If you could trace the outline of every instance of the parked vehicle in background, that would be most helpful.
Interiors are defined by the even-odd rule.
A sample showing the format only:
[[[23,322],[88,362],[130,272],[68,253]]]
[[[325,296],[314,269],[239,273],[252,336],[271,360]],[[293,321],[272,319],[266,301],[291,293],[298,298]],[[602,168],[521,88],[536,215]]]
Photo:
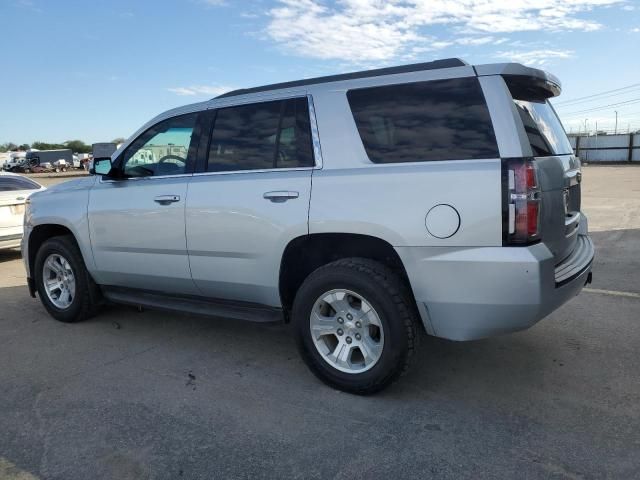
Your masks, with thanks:
[[[19,247],[23,234],[24,212],[24,206],[27,199],[34,192],[45,190],[45,187],[30,179],[19,175],[5,172],[0,172],[0,249],[12,248]]]
[[[513,63],[471,66],[455,59],[285,83],[232,92],[202,103],[171,110],[148,122],[110,157],[94,159],[94,177],[61,184],[34,196],[27,210],[23,252],[30,291],[57,320],[74,323],[95,314],[102,300],[257,321],[292,321],[302,358],[318,377],[333,387],[360,394],[379,391],[405,371],[416,348],[419,331],[451,340],[471,340],[529,328],[574,296],[590,281],[594,250],[581,206],[581,166],[548,99],[560,94],[560,82],[548,73]]]
[[[6,171],[10,171],[14,167],[22,162],[26,156],[26,152],[19,151],[21,152],[8,152],[4,161],[2,165],[2,170]]]
[[[44,168],[44,164],[51,164],[55,170],[55,163],[62,160],[69,166],[72,162],[73,152],[69,149],[57,149],[55,150],[41,150],[37,151],[31,150],[26,153],[25,159],[16,166],[12,167],[10,171],[14,172],[29,173],[36,170],[36,167],[40,166]]]
[[[73,168],[72,164],[68,163],[65,159],[61,159],[56,161],[52,164],[56,172],[60,171],[65,172],[69,169]]]

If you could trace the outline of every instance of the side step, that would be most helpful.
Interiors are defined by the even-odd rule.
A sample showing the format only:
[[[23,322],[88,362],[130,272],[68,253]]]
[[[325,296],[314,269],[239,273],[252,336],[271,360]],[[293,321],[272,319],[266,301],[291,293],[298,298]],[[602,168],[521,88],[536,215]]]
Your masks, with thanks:
[[[269,306],[243,302],[236,302],[224,300],[207,299],[200,297],[180,296],[180,297],[146,291],[126,289],[115,287],[102,286],[104,297],[115,303],[136,306],[141,306],[154,309],[216,317],[229,318],[261,323],[283,323],[284,317],[282,309]]]

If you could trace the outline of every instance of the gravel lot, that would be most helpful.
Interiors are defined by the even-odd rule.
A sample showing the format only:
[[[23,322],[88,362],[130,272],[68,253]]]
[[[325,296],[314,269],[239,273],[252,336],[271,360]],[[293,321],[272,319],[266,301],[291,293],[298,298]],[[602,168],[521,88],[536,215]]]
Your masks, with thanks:
[[[50,319],[39,302],[28,296],[19,252],[0,252],[0,479],[287,478],[622,478],[640,478],[640,168],[587,166],[584,170],[583,203],[598,251],[593,284],[579,296],[527,332],[463,344],[425,337],[414,369],[398,383],[378,396],[363,398],[334,391],[314,379],[298,357],[289,328],[112,307],[88,322],[70,326]]]

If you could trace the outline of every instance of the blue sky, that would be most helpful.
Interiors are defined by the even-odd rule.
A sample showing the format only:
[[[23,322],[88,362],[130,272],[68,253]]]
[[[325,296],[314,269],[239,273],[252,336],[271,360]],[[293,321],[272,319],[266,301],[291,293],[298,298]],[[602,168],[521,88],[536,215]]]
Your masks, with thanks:
[[[565,90],[558,102],[640,83],[640,0],[332,0],[166,0],[160,1],[0,0],[0,56],[3,65],[0,71],[0,142],[62,141],[77,138],[90,142],[107,141],[120,136],[127,137],[154,115],[169,108],[210,98],[229,89],[362,69],[458,56],[472,63],[518,61],[549,70],[561,78]],[[604,97],[557,107],[568,130],[584,126],[585,117],[591,129],[598,120],[599,127],[613,128],[614,110],[618,110],[620,128],[640,126],[640,86]],[[620,105],[596,110],[592,108],[614,103]]]

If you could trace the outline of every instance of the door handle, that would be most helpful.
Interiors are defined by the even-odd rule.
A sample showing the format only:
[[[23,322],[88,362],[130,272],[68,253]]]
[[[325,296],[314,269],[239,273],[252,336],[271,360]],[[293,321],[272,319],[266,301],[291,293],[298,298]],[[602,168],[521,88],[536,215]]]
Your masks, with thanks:
[[[275,203],[282,203],[290,199],[294,199],[299,197],[299,192],[293,191],[272,191],[264,193],[263,198]]]
[[[156,196],[154,199],[155,202],[160,204],[163,205],[169,205],[170,203],[179,202],[180,200],[180,196],[176,195],[159,195],[161,196]]]

